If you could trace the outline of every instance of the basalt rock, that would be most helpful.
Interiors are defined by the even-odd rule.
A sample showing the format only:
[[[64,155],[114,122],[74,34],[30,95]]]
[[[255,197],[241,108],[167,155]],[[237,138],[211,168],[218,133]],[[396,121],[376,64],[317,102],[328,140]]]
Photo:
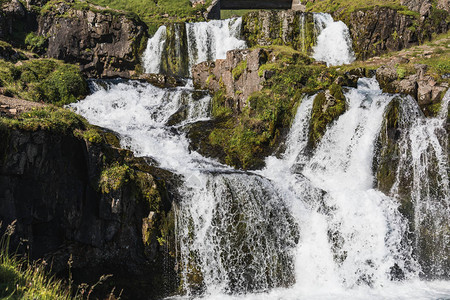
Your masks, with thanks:
[[[32,259],[43,258],[52,263],[52,271],[63,278],[68,272],[67,262],[71,260],[72,272],[75,283],[95,283],[102,274],[112,274],[106,285],[110,291],[112,286],[116,286],[116,290],[124,289],[122,299],[154,299],[174,292],[178,285],[175,269],[173,233],[174,216],[172,210],[175,197],[170,188],[176,181],[175,177],[169,172],[150,166],[145,159],[134,158],[130,151],[120,149],[105,143],[93,143],[69,134],[44,130],[30,131],[0,127],[0,219],[5,225],[17,220],[12,246],[21,245],[19,252],[26,251]],[[112,133],[103,133],[103,141],[116,139]]]
[[[131,18],[120,12],[99,9],[81,10],[77,9],[65,2],[57,3],[51,10],[46,12],[39,17],[38,35],[48,37],[48,47],[46,53],[48,57],[60,59],[70,63],[78,63],[82,71],[90,77],[124,77],[129,78],[139,71],[140,55],[144,50],[146,42],[146,25],[136,17]]]

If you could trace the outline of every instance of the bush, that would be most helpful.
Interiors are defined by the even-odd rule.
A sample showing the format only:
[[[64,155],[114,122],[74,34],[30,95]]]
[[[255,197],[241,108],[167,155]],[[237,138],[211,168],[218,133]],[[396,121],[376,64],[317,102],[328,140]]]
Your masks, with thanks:
[[[25,44],[29,50],[39,53],[43,53],[45,50],[47,39],[45,37],[37,35],[33,32],[30,32],[25,38]]]

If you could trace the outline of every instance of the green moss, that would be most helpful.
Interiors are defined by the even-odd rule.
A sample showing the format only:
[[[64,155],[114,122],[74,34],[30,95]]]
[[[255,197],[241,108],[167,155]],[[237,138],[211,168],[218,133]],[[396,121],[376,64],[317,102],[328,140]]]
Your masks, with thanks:
[[[140,171],[136,171],[134,176],[134,180],[138,187],[141,195],[148,205],[148,209],[155,212],[159,213],[161,209],[161,203],[162,199],[160,191],[161,187],[159,187],[157,183],[154,179],[153,176],[148,173]]]
[[[315,98],[313,104],[312,114],[310,122],[310,126],[309,137],[308,143],[310,147],[315,147],[321,139],[325,132],[328,125],[335,120],[341,115],[345,112],[345,98],[342,92],[342,87],[338,85],[334,84],[330,86],[329,91],[333,99],[327,100],[325,92],[319,93]]]
[[[22,113],[17,119],[1,117],[0,122],[4,127],[12,129],[19,129],[29,131],[46,130],[64,133],[71,132],[77,129],[84,130],[89,126],[86,120],[80,116],[66,109],[51,107],[46,107],[41,109],[37,109],[29,112]]]
[[[121,165],[116,162],[109,167],[103,170],[100,177],[99,183],[99,187],[103,193],[109,193],[113,191],[116,191],[121,188],[124,184],[128,182],[130,178],[130,175],[132,171],[128,165]]]
[[[247,60],[242,60],[244,61],[239,62],[237,66],[234,69],[233,67],[232,73],[234,80],[238,80],[240,77],[244,72],[247,68]]]
[[[67,104],[78,100],[85,97],[89,93],[87,82],[77,67],[72,65],[66,64],[56,60],[50,59],[36,59],[22,62],[19,66],[0,60],[0,85],[10,90],[11,95],[31,101],[39,101],[61,105]]]
[[[95,128],[90,128],[84,131],[78,130],[74,131],[75,136],[81,137],[82,138],[91,143],[99,143],[103,142],[103,139],[101,133]]]
[[[227,103],[224,89],[220,89],[219,91],[215,93],[212,99],[212,115],[216,118],[224,118],[229,117],[232,113],[232,112],[231,108],[227,106]]]

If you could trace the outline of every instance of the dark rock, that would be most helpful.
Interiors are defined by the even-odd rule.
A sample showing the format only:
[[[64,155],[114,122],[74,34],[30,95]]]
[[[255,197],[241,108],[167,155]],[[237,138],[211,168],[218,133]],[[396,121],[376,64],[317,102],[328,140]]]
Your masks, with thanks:
[[[43,36],[48,36],[48,48],[46,54],[49,57],[60,59],[70,63],[78,63],[82,71],[90,77],[122,77],[129,78],[136,74],[136,70],[140,64],[140,55],[144,50],[147,38],[146,33],[146,25],[138,19],[128,17],[121,13],[114,13],[104,10],[77,10],[67,3],[63,2],[55,5],[52,10],[39,17],[38,35]]]
[[[416,45],[430,39],[434,33],[440,33],[445,32],[449,29],[449,24],[441,11],[434,10],[419,20],[416,16],[412,15],[403,14],[392,8],[376,6],[372,9],[354,11],[348,14],[335,14],[335,18],[340,19],[346,23],[349,28],[353,43],[353,48],[358,59],[365,59],[376,56],[391,51],[396,51]],[[420,1],[412,0],[412,2],[424,2]]]
[[[138,80],[144,81],[161,88],[167,88],[180,86],[184,86],[186,83],[184,79],[183,78],[166,75],[160,74],[152,74],[148,73],[142,75],[138,77]]]
[[[168,253],[174,245],[171,229],[165,226],[174,221],[171,210],[174,204],[175,194],[169,190],[178,180],[170,173],[147,164],[145,160],[133,158],[131,152],[112,147],[104,143],[96,144],[87,142],[72,135],[40,130],[33,132],[0,128],[0,220],[6,225],[17,219],[16,231],[12,241],[12,247],[16,247],[21,239],[27,242],[18,250],[27,252],[32,259],[43,258],[52,262],[52,271],[61,276],[68,275],[67,261],[72,257],[72,274],[76,283],[86,282],[95,283],[102,274],[113,274],[109,282],[119,290],[123,288],[123,299],[152,299],[173,293],[179,285],[175,271],[175,258]],[[99,179],[105,170],[115,162],[129,166],[128,174],[133,174],[118,188],[107,192],[99,188]],[[162,246],[157,240],[164,231],[166,241]]]

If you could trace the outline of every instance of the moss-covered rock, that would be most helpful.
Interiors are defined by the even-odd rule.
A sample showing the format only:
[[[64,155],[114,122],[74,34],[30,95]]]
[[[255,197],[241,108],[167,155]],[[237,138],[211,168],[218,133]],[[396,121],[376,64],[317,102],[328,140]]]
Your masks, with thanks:
[[[73,65],[64,64],[59,61],[51,59],[34,59],[21,62],[17,65],[0,60],[0,84],[4,89],[4,93],[10,96],[16,96],[27,100],[50,103],[58,105],[62,105],[74,102],[85,97],[89,91],[87,82],[77,67]]]
[[[310,124],[310,129],[308,139],[308,147],[314,148],[318,144],[325,132],[329,124],[331,123],[346,111],[346,101],[342,91],[342,87],[336,84],[332,84],[325,92],[318,93],[314,99]]]
[[[163,52],[161,56],[161,68],[160,72],[164,74],[184,77],[188,77],[190,72],[189,67],[188,47],[187,40],[186,24],[184,23],[166,24],[166,44]]]
[[[305,13],[298,11],[270,11],[259,11],[251,12],[243,16],[243,36],[250,48],[259,45],[263,46],[276,45],[282,45],[289,46],[306,54],[311,52],[312,48],[316,42],[316,34],[313,17],[312,13]]]

